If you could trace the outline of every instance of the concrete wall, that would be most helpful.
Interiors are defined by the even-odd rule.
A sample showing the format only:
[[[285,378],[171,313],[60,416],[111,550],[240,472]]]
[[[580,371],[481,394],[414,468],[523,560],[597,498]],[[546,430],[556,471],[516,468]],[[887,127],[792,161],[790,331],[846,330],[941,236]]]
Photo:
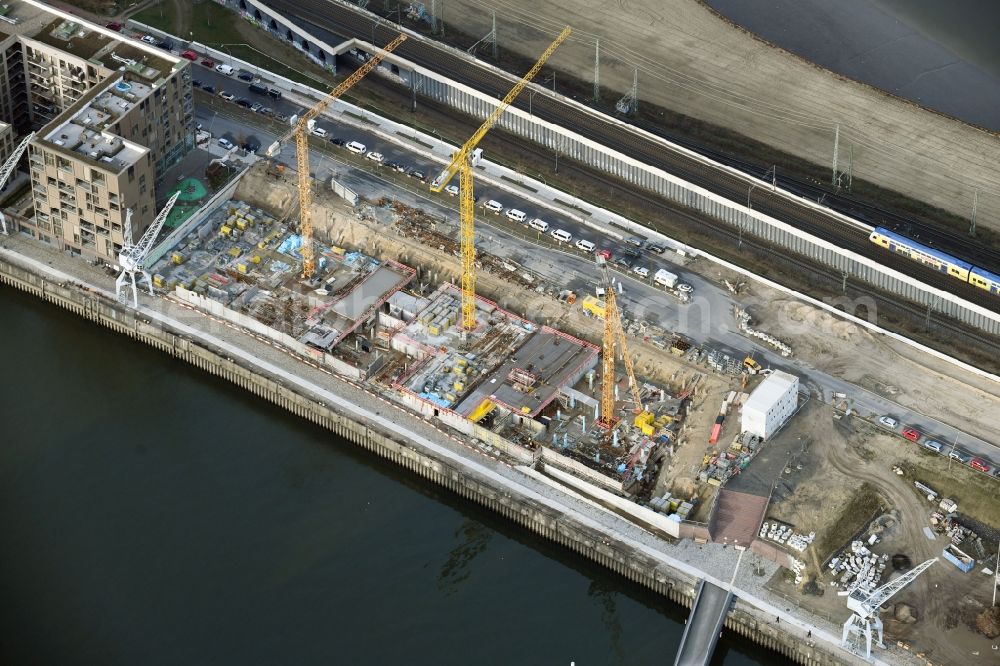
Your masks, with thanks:
[[[0,256],[0,283],[22,290],[205,370],[322,427],[459,495],[493,510],[521,526],[595,561],[627,578],[687,607],[692,606],[696,580],[653,560],[643,553],[616,541],[609,542],[606,535],[583,523],[574,516],[510,493],[496,483],[447,461],[432,456],[409,441],[397,441],[372,425],[356,422],[328,406],[297,393],[285,385],[167,330],[151,325],[129,309],[100,294],[75,284],[54,283]],[[826,652],[782,632],[780,627],[760,624],[750,607],[743,612],[738,608],[728,617],[726,626],[803,664],[829,666],[846,663],[841,656]]]

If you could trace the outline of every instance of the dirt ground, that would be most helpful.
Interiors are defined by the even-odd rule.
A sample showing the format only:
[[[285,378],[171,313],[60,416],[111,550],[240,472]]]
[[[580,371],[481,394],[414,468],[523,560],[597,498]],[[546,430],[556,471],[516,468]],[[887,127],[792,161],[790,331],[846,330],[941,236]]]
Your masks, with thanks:
[[[747,284],[741,299],[754,319],[754,326],[771,334],[791,345],[797,359],[807,359],[810,366],[881,395],[909,409],[931,416],[987,441],[1000,441],[1000,422],[993,416],[1000,412],[1000,384],[923,353],[904,344],[892,340],[757,283]]]
[[[870,522],[878,508],[869,515],[842,516],[852,510],[851,500],[864,483],[877,490],[884,511],[889,511],[899,522],[883,534],[883,540],[872,549],[877,553],[906,554],[914,564],[939,556],[946,543],[941,535],[933,542],[923,533],[933,506],[912,486],[912,479],[918,477],[946,496],[955,495],[959,502],[959,511],[987,524],[1000,525],[1000,508],[994,499],[1000,494],[1000,484],[930,454],[898,438],[878,431],[866,423],[849,419],[835,419],[832,408],[817,404],[800,413],[781,436],[808,438],[806,450],[780,482],[765,520],[777,519],[792,525],[800,532],[816,531],[817,541],[799,556],[809,567],[808,577],[821,573],[811,595],[797,589],[786,577],[778,575],[771,583],[771,588],[839,624],[847,618],[845,602],[830,585],[821,564],[833,553],[830,548],[817,549],[830,525],[837,524],[846,536],[844,545]],[[918,620],[908,625],[883,616],[888,639],[906,641],[936,664],[995,664],[990,640],[968,629],[974,614],[990,603],[991,579],[981,574],[981,565],[966,575],[942,559],[892,600],[914,606]],[[895,464],[907,470],[905,477],[892,472]]]
[[[980,187],[979,212],[984,213],[984,191],[989,191],[986,219],[1000,220],[1000,178],[993,166],[1000,154],[1000,137],[923,109],[911,103],[831,73],[767,43],[726,21],[696,0],[622,0],[614,4],[596,0],[580,0],[568,14],[562,3],[540,3],[529,0],[502,0],[490,4],[479,0],[448,0],[443,19],[471,36],[489,33],[490,10],[496,10],[499,45],[533,61],[565,24],[571,24],[575,32],[553,57],[550,64],[588,83],[593,81],[596,39],[600,41],[600,81],[604,99],[616,99],[631,87],[636,66],[638,70],[640,103],[652,103],[735,131],[821,166],[831,165],[835,128],[839,123],[840,153],[853,147],[853,177],[870,181],[965,217],[970,209],[974,188]],[[587,99],[587,90],[571,93]]]

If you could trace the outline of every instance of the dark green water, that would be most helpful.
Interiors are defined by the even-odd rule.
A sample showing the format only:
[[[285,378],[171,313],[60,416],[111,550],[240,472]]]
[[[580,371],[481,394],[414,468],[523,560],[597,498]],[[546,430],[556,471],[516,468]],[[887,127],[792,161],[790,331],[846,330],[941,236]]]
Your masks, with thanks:
[[[0,348],[3,352],[0,414],[0,664],[558,664],[672,664],[685,613],[663,599],[450,494],[397,469],[320,430],[199,371],[18,292],[0,287]],[[713,663],[730,665],[784,663],[781,659],[748,643],[722,642]]]

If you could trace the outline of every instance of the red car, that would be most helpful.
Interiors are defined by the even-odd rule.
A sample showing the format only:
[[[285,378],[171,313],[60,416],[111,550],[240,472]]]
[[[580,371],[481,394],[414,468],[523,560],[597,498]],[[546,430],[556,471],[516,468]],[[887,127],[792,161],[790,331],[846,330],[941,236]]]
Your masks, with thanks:
[[[185,58],[193,62],[197,61],[198,57],[196,53],[190,50],[185,50],[181,55],[181,57]]]
[[[612,257],[612,253],[610,250],[601,248],[603,249],[599,249],[595,252],[596,256],[603,257],[606,261],[610,261]]]
[[[121,31],[123,25],[119,22],[108,22],[105,27],[111,30],[117,31]]]
[[[918,442],[920,438],[920,432],[915,429],[911,427],[907,427],[902,430],[902,435],[907,439],[914,442]]]
[[[978,471],[983,472],[989,472],[990,468],[985,462],[978,458],[974,458],[969,462],[969,466]]]
[[[215,61],[209,58],[206,58],[201,61],[201,65],[202,65],[209,68],[214,68],[215,64],[216,64]]]

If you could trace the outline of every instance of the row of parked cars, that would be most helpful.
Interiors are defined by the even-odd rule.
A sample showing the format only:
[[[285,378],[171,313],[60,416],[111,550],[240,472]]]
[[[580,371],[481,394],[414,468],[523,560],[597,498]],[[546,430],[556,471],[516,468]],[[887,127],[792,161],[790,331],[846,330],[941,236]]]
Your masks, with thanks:
[[[903,426],[899,432],[906,439],[922,446],[927,449],[942,455],[948,446],[937,440],[925,437],[919,430],[911,426]],[[995,476],[1000,477],[1000,467],[994,468],[980,458],[976,457],[952,447],[948,454],[951,458],[976,470],[985,473],[991,473]],[[895,432],[900,424],[895,418],[888,416],[879,416],[878,423],[885,428]]]

